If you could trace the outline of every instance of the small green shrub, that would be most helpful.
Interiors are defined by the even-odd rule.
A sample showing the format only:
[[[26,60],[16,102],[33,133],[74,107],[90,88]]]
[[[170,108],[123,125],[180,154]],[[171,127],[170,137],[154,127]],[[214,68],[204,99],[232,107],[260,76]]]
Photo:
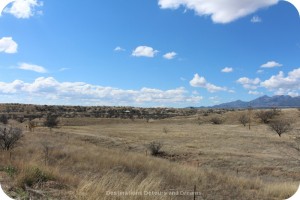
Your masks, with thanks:
[[[6,166],[8,167],[4,167],[3,170],[5,172],[11,177],[12,177],[17,173],[17,169],[15,167],[11,166]]]

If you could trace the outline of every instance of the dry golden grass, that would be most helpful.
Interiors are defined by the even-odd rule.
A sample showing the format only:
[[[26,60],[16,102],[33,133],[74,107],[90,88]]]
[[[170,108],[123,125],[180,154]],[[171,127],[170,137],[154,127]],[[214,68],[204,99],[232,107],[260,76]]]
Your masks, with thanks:
[[[148,123],[144,120],[96,119],[83,118],[79,119],[62,119],[62,128],[50,130],[42,127],[36,128],[35,132],[27,132],[24,125],[25,135],[20,146],[12,151],[11,157],[8,152],[0,152],[0,182],[5,185],[7,192],[11,187],[11,195],[26,198],[30,192],[26,191],[24,184],[34,180],[30,187],[34,190],[42,191],[44,196],[35,197],[40,199],[107,199],[193,199],[192,195],[170,195],[178,191],[193,192],[194,185],[201,194],[196,198],[213,200],[224,199],[281,199],[291,196],[296,190],[300,179],[299,166],[300,153],[296,150],[294,138],[298,135],[299,123],[298,110],[283,110],[281,117],[293,119],[295,129],[292,133],[284,134],[280,138],[266,126],[254,121],[251,130],[238,123],[238,116],[245,111],[235,112],[228,112],[222,115],[225,120],[224,124],[218,125],[209,124],[209,120],[214,114],[210,116],[177,117]],[[146,145],[152,141],[161,141],[164,145],[162,158],[146,156]],[[138,195],[124,196],[107,195],[107,191],[114,192],[137,192]],[[169,195],[140,195],[145,191],[165,192]],[[45,145],[50,149],[45,155]],[[13,167],[14,171],[6,167]],[[34,179],[37,175],[41,179]]]

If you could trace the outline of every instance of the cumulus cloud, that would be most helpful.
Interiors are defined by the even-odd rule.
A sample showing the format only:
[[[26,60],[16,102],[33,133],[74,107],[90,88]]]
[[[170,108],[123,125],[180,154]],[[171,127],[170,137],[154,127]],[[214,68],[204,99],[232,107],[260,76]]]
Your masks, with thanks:
[[[168,52],[170,53],[165,53],[167,54],[163,55],[164,58],[169,60],[174,59],[177,54],[176,52]]]
[[[221,72],[228,73],[233,72],[233,68],[225,67],[225,68],[221,70]]]
[[[298,94],[298,93],[300,89],[300,68],[290,71],[290,72],[285,76],[284,72],[280,71],[277,75],[272,76],[268,79],[262,82],[261,83],[260,85],[271,91],[274,91],[276,95],[277,94],[288,94],[293,95]]]
[[[10,54],[17,53],[18,44],[11,38],[13,37],[4,37],[0,39],[0,52],[8,53]]]
[[[132,56],[139,57],[154,57],[155,55],[156,53],[157,55],[158,51],[153,49],[152,47],[144,46],[138,46],[134,51],[133,49]]]
[[[39,73],[47,73],[47,71],[44,67],[32,64],[24,63],[20,63],[18,67],[17,68],[19,69],[33,71]]]
[[[266,63],[261,65],[262,68],[270,68],[279,67],[283,66],[283,65],[277,62],[273,61],[270,61]]]
[[[262,19],[258,16],[253,16],[250,21],[253,23],[258,23],[262,22]]]
[[[69,104],[88,104],[93,105],[97,104],[112,105],[129,105],[164,104],[196,103],[202,100],[203,97],[189,93],[186,89],[182,87],[168,90],[164,90],[149,88],[143,88],[139,90],[125,90],[117,88],[94,85],[83,82],[60,82],[52,77],[40,77],[31,83],[27,83],[20,80],[16,80],[10,83],[0,82],[0,95],[16,96],[20,96],[20,95],[33,97],[35,99],[41,99],[43,103],[48,99],[65,101]]]
[[[228,23],[233,21],[237,19],[253,13],[262,8],[265,8],[277,4],[280,0],[158,0],[158,3],[161,9],[177,9],[182,6],[187,9],[194,10],[197,15],[204,16],[210,16],[214,23]]]
[[[37,8],[43,6],[43,2],[38,0],[15,0],[14,2],[13,0],[12,6],[4,9],[4,12],[7,13],[11,14],[17,18],[22,18],[24,19],[29,18],[35,15],[35,14],[39,14],[43,13],[39,10],[38,12],[36,9]]]
[[[258,78],[252,79],[245,77],[241,77],[243,78],[239,78],[237,81],[237,83],[242,84],[245,89],[249,89],[253,90],[258,89],[256,88],[260,85],[258,84],[262,81]]]
[[[190,85],[194,87],[198,87],[207,89],[207,91],[211,92],[211,93],[219,91],[224,91],[228,90],[224,87],[220,87],[215,85],[208,82],[207,82],[205,78],[200,76],[197,74],[195,74],[193,78],[190,82]]]
[[[12,2],[16,0],[1,0],[0,3],[0,16],[2,16],[2,12],[5,8],[7,6]]]

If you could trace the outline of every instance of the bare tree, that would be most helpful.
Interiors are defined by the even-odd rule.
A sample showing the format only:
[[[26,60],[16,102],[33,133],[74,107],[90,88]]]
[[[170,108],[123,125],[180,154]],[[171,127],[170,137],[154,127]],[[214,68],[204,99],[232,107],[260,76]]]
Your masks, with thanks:
[[[273,122],[269,123],[269,128],[270,126],[271,130],[275,132],[281,137],[282,134],[288,132],[292,130],[292,126],[291,123],[285,120],[277,120],[275,121],[271,121]]]
[[[275,113],[273,111],[269,110],[260,110],[260,111],[256,113],[256,117],[260,119],[261,121],[262,122],[266,124],[270,122],[270,121],[275,115]]]
[[[239,122],[245,126],[246,126],[247,123],[249,123],[249,118],[246,114],[242,114],[239,118]]]
[[[18,141],[20,140],[23,135],[21,129],[12,127],[3,126],[1,127],[0,128],[0,145],[3,150],[8,151],[16,146]]]

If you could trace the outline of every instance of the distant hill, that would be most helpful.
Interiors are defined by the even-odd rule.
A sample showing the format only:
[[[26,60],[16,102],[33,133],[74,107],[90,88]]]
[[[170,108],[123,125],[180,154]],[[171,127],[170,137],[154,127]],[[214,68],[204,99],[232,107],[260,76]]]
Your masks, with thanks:
[[[300,96],[294,97],[293,97],[286,95],[278,95],[271,97],[265,95],[251,101],[247,102],[239,100],[227,103],[220,104],[218,105],[212,106],[212,108],[246,108],[250,106],[256,108],[275,107],[300,107]]]

